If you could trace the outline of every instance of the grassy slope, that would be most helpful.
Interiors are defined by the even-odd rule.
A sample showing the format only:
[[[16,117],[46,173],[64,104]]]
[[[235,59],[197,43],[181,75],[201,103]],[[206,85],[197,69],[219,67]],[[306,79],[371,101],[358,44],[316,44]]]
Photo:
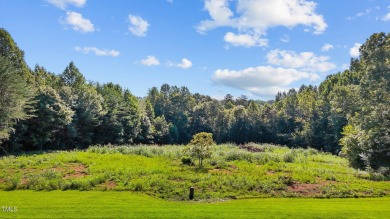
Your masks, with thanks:
[[[368,173],[355,170],[349,167],[345,159],[327,154],[320,153],[314,150],[292,149],[267,145],[253,145],[263,152],[253,152],[230,145],[222,145],[214,148],[213,158],[207,160],[205,169],[199,169],[195,166],[182,165],[180,159],[182,155],[183,147],[175,146],[121,147],[109,148],[93,147],[86,151],[60,152],[37,155],[27,155],[16,157],[9,157],[0,159],[0,189],[5,190],[23,189],[38,190],[104,190],[135,191],[170,200],[186,200],[189,186],[195,186],[197,192],[196,199],[221,199],[253,197],[293,197],[297,196],[322,197],[349,197],[364,196],[373,197],[390,195],[390,181],[372,181]]]
[[[0,218],[236,218],[356,218],[390,218],[390,198],[330,199],[300,199],[296,198],[292,199],[285,198],[251,199],[236,200],[224,202],[209,203],[189,202],[170,202],[140,194],[136,194],[128,192],[110,192],[90,191],[86,192],[74,191],[55,191],[47,192],[25,191],[13,191],[9,192],[0,192],[0,206],[16,206],[18,210],[14,213],[6,212],[0,212]]]

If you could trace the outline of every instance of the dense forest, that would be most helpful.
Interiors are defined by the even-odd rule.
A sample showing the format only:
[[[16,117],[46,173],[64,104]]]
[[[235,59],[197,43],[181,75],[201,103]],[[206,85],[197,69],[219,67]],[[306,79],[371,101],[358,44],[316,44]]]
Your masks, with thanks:
[[[275,100],[266,102],[250,100],[245,96],[235,98],[228,93],[223,100],[217,100],[205,95],[190,92],[187,87],[180,87],[164,84],[160,88],[154,87],[150,89],[146,97],[136,97],[128,89],[112,83],[102,84],[95,82],[88,82],[72,61],[61,74],[55,74],[38,65],[34,69],[30,69],[24,59],[24,52],[20,49],[5,29],[0,29],[0,141],[2,153],[6,154],[20,151],[47,150],[84,149],[91,145],[148,144],[187,144],[193,135],[200,132],[212,133],[215,141],[219,143],[230,142],[240,144],[251,142],[281,144],[290,147],[309,147],[347,157],[353,167],[377,171],[390,175],[390,34],[382,33],[373,34],[360,48],[360,58],[350,60],[350,69],[328,76],[319,86],[303,85],[297,90],[293,89],[276,95]]]

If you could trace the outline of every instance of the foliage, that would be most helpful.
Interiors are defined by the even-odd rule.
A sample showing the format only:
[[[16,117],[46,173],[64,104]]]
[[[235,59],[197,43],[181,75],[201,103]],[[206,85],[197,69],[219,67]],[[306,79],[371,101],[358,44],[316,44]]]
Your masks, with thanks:
[[[0,57],[0,143],[5,140],[9,139],[10,132],[14,130],[13,126],[20,120],[28,119],[31,115],[29,111],[31,109],[32,99],[34,91],[26,82],[20,75],[20,69],[18,69],[12,65],[11,61],[4,57]]]
[[[13,67],[13,68],[17,69],[19,75],[25,80],[32,83],[30,70],[27,65],[24,59],[24,52],[20,49],[19,48],[9,33],[4,28],[0,28],[0,57],[3,57],[8,59]]]
[[[344,145],[345,151],[350,160],[352,165],[359,168],[366,167],[370,169],[378,170],[382,168],[386,169],[385,173],[390,174],[390,104],[389,106],[390,98],[390,34],[378,33],[380,34],[373,34],[360,49],[361,54],[358,60],[353,61],[354,72],[355,71],[362,75],[359,92],[356,98],[357,100],[358,110],[349,118],[348,123],[343,133],[344,136],[340,142]]]
[[[203,160],[211,157],[212,153],[211,147],[215,145],[211,133],[201,132],[202,133],[195,134],[189,144],[187,150],[191,157],[194,157],[198,159],[199,168],[203,166]]]
[[[35,109],[35,116],[23,122],[18,126],[17,133],[14,134],[11,143],[12,145],[17,144],[24,145],[23,150],[41,150],[53,148],[61,148],[60,142],[57,141],[64,133],[66,125],[71,123],[74,112],[64,101],[57,92],[57,91],[50,87],[43,86],[39,88],[38,94],[35,98],[36,104],[33,105]]]
[[[192,165],[193,163],[192,159],[191,158],[191,157],[186,156],[182,156],[181,158],[181,162],[185,165]]]

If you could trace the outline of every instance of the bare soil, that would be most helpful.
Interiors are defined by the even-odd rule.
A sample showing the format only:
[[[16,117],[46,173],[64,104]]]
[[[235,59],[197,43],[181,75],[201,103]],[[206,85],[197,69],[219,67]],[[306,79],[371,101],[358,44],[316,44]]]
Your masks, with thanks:
[[[87,167],[83,164],[79,163],[75,163],[71,165],[70,165],[66,168],[67,170],[67,172],[63,178],[64,179],[75,178],[79,178],[84,176],[87,175]]]
[[[299,184],[301,183],[290,185],[292,186],[288,186],[287,190],[290,192],[297,193],[303,196],[307,196],[308,197],[313,196],[320,193],[322,187],[331,183],[331,182],[326,181],[324,182],[312,184]]]

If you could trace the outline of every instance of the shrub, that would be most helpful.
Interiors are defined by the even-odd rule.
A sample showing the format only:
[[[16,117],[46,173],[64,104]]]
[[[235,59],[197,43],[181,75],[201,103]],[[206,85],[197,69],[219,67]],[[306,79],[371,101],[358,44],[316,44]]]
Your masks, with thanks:
[[[284,161],[288,163],[292,163],[294,162],[297,155],[296,151],[292,149],[291,151],[286,152],[283,156]]]
[[[191,158],[191,157],[186,156],[182,156],[181,159],[182,163],[186,165],[192,165],[193,163],[192,159]]]
[[[282,175],[278,177],[278,181],[279,181],[286,185],[290,186],[294,184],[294,183],[293,179],[291,175]]]
[[[8,190],[13,190],[17,188],[19,184],[21,177],[20,175],[16,175],[8,177],[5,184],[4,189],[10,191]]]

